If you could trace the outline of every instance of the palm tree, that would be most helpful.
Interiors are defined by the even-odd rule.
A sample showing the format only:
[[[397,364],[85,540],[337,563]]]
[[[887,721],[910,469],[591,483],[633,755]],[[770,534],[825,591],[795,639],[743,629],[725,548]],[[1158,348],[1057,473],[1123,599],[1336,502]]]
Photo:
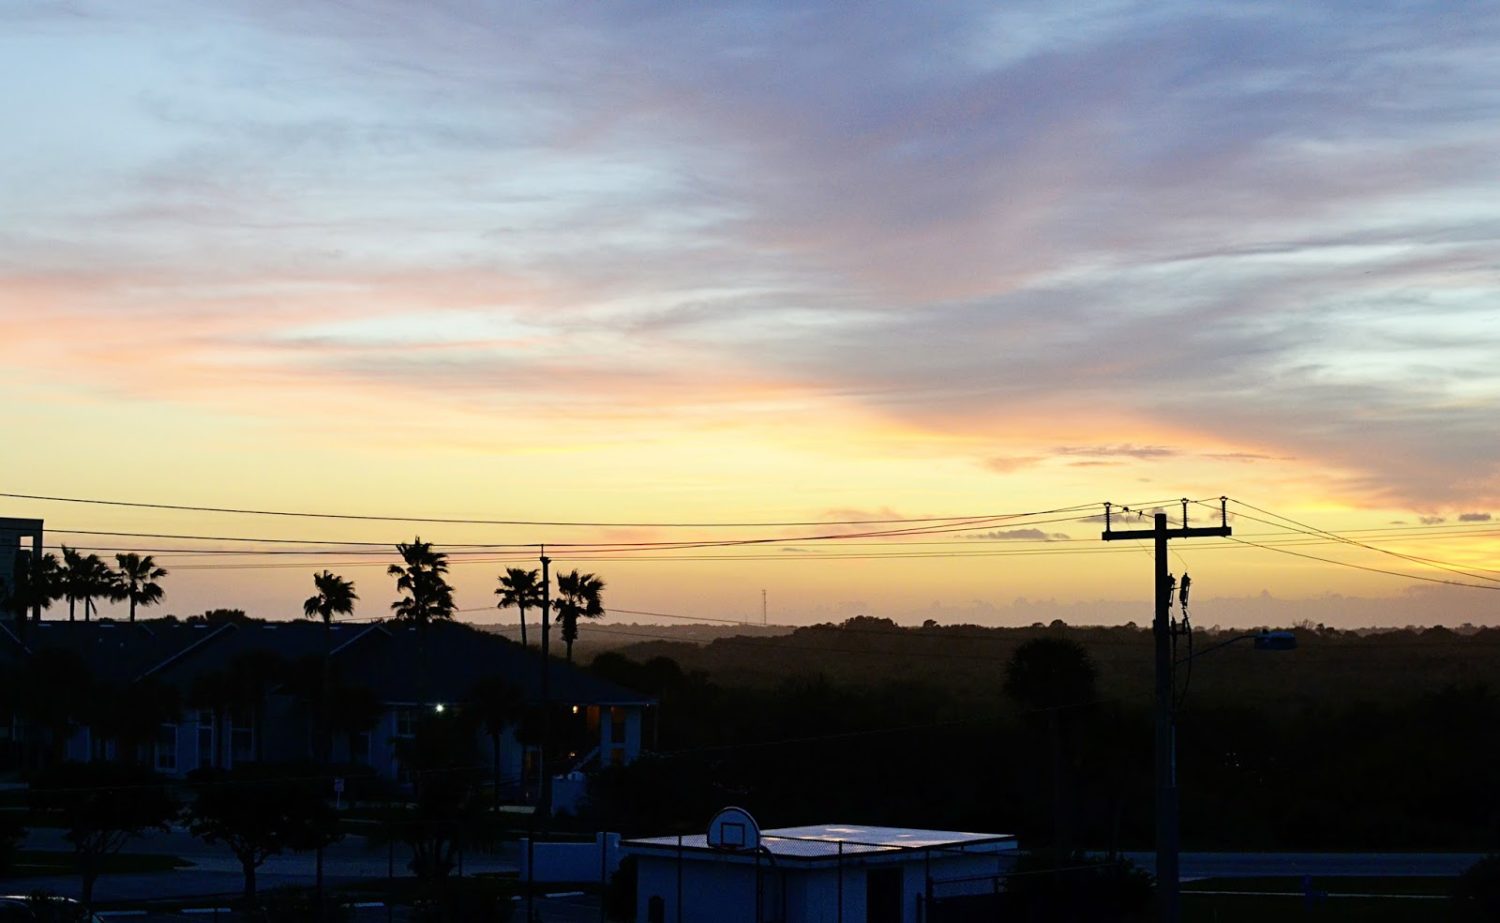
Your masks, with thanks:
[[[323,751],[321,755],[326,762],[328,750],[328,713],[329,659],[331,652],[331,622],[335,614],[351,615],[358,598],[352,582],[325,569],[313,577],[317,593],[304,602],[304,615],[309,618],[320,617],[323,621],[325,647],[322,666],[322,692],[319,705],[321,730],[319,737]]]
[[[87,580],[85,558],[78,550],[62,545],[63,565],[59,576],[62,595],[68,602],[69,622],[75,621],[76,604],[87,588]]]
[[[75,599],[83,602],[84,622],[89,621],[91,614],[96,608],[94,601],[98,597],[118,602],[126,597],[118,572],[113,571],[97,554],[80,555],[74,550],[64,547],[64,556],[66,568],[65,586],[70,605],[70,621],[73,617],[73,603]]]
[[[500,598],[496,607],[502,609],[512,607],[518,608],[520,620],[520,641],[523,646],[527,646],[526,627],[526,611],[530,608],[539,608],[542,604],[542,589],[539,579],[539,571],[512,567],[507,569],[506,574],[499,578],[500,587],[493,592]]]
[[[552,604],[558,614],[562,638],[566,647],[566,661],[571,663],[572,647],[578,636],[578,619],[583,618],[599,618],[603,616],[602,593],[605,585],[603,580],[592,574],[581,574],[575,569],[569,573],[558,575],[558,587],[560,598]]]
[[[36,559],[27,551],[22,551],[15,557],[14,580],[9,584],[0,579],[0,594],[3,598],[3,607],[13,613],[19,630],[24,625],[28,611],[35,614],[35,619],[40,620],[40,611],[49,608],[52,603],[63,595],[62,572],[56,555],[48,553]]]
[[[129,599],[130,605],[129,621],[134,623],[137,606],[150,606],[159,602],[164,596],[164,591],[156,581],[168,575],[168,570],[156,566],[152,556],[142,556],[134,552],[116,555],[122,592],[120,599]]]
[[[404,563],[388,566],[388,574],[397,577],[397,590],[405,595],[391,605],[397,619],[410,622],[417,628],[419,666],[419,705],[426,706],[427,666],[427,632],[434,619],[452,619],[455,607],[452,591],[445,578],[448,569],[447,554],[434,551],[431,543],[421,541],[418,535],[411,544],[397,544],[396,548]]]
[[[354,585],[351,581],[333,574],[326,569],[313,577],[317,593],[304,602],[304,615],[309,618],[321,617],[326,627],[330,626],[334,614],[351,615],[358,597],[354,591]]]
[[[486,734],[491,738],[493,750],[493,782],[492,803],[495,810],[499,811],[501,782],[501,736],[507,726],[517,724],[525,711],[524,695],[520,688],[503,676],[493,675],[480,681],[470,691],[468,699],[473,715],[482,725]]]
[[[396,548],[404,563],[389,565],[388,574],[397,577],[397,590],[405,595],[390,606],[398,619],[412,622],[421,628],[436,618],[451,619],[455,608],[451,589],[445,578],[448,569],[447,554],[434,551],[430,542],[422,542],[417,536],[411,544],[397,544]]]

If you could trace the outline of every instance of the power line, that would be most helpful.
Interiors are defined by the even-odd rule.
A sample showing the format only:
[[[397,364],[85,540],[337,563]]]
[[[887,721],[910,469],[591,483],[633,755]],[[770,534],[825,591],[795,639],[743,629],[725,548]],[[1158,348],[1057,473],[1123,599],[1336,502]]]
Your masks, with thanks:
[[[0,492],[0,497],[15,499],[147,509],[299,518],[440,524],[568,527],[707,528],[811,527],[816,526],[948,522],[972,518],[1003,518],[1010,514],[994,514],[982,516],[897,517],[881,519],[735,522],[640,522],[594,521],[505,520],[334,513],[221,507],[39,495],[5,492]]]
[[[1434,559],[1419,557],[1372,545],[1335,533],[1302,523],[1285,516],[1267,511],[1239,500],[1233,500],[1236,505],[1246,507],[1294,526],[1293,530],[1304,534],[1325,536],[1338,542],[1351,545],[1416,563],[1424,564],[1477,579],[1500,582],[1500,578],[1490,577],[1464,570],[1460,565]],[[1245,517],[1269,525],[1277,524],[1247,516]]]
[[[1500,590],[1500,586],[1485,584],[1477,584],[1396,571],[1327,558],[1290,550],[1282,547],[1264,544],[1238,539],[1230,539],[1241,544],[1329,564],[1425,582],[1487,590]]]

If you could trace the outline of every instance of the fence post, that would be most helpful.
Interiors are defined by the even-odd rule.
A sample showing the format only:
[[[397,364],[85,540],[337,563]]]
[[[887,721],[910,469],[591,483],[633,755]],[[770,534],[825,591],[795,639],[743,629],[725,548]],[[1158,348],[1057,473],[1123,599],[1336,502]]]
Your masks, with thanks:
[[[839,840],[837,846],[838,846],[837,864],[837,923],[843,923],[843,841]]]
[[[600,852],[599,881],[601,897],[599,911],[599,923],[606,923],[606,903],[608,884],[607,866],[608,834],[605,830],[598,833]]]

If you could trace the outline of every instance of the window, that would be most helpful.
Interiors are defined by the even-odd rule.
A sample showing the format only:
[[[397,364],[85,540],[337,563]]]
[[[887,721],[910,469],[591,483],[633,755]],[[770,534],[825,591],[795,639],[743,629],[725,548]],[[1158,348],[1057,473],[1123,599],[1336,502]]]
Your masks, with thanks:
[[[370,761],[369,756],[371,737],[371,733],[367,730],[354,733],[350,735],[350,762],[359,765],[368,765]]]
[[[409,738],[415,736],[415,714],[413,709],[399,709],[394,712],[394,737]]]
[[[155,766],[158,771],[175,771],[177,767],[176,753],[177,741],[177,724],[164,723],[159,727],[155,750]]]
[[[213,766],[215,754],[214,745],[214,718],[212,710],[199,710],[198,715],[197,742],[197,764],[200,768]]]
[[[249,714],[234,711],[231,715],[231,731],[230,736],[231,758],[234,763],[253,761],[254,757],[254,731]]]

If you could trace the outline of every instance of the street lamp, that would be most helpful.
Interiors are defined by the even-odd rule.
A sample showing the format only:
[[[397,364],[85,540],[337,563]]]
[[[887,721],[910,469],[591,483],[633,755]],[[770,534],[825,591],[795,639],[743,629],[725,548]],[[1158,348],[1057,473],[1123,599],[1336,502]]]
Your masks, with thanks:
[[[1157,765],[1158,786],[1165,796],[1158,804],[1158,820],[1159,824],[1157,878],[1161,901],[1161,919],[1167,923],[1177,923],[1180,913],[1180,856],[1178,804],[1176,737],[1176,722],[1177,702],[1159,700],[1158,719],[1166,721],[1170,745],[1169,759]],[[1228,646],[1245,641],[1252,641],[1255,651],[1287,651],[1297,649],[1296,635],[1292,631],[1278,630],[1243,634],[1227,639],[1174,661],[1158,662],[1158,684],[1175,690],[1175,668]]]

